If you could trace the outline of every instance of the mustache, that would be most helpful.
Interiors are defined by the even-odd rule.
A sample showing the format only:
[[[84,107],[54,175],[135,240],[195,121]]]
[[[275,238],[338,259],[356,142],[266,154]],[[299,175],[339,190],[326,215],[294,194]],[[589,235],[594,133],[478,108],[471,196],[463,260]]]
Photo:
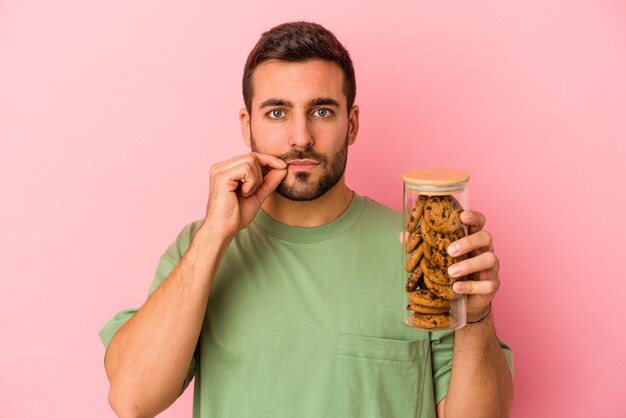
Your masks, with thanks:
[[[306,159],[311,159],[316,161],[321,164],[327,164],[328,158],[322,154],[318,153],[311,149],[305,149],[303,150],[293,150],[283,154],[275,156],[285,161],[299,160]],[[271,171],[271,167],[265,166],[267,167],[262,167],[262,175],[264,176]],[[251,150],[257,151],[255,146]]]
[[[316,161],[322,164],[327,163],[327,158],[325,155],[318,153],[312,149],[303,149],[299,150],[292,150],[277,157],[283,160],[287,161],[307,159],[311,159]]]

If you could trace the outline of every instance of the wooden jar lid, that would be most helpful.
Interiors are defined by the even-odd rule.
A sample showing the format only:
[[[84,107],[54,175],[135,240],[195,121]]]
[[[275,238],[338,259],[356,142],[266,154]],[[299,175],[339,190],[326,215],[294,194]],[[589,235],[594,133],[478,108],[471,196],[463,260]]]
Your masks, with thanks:
[[[470,178],[469,174],[463,171],[446,169],[428,169],[426,170],[418,170],[407,172],[402,175],[403,181],[408,184],[418,186],[427,186],[444,187],[464,184],[468,182]]]

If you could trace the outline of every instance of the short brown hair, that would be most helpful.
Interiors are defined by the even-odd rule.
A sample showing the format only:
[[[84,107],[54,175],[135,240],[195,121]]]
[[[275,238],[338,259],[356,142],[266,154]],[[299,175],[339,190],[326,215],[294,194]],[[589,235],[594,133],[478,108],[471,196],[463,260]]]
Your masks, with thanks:
[[[334,62],[340,66],[344,75],[343,91],[347,99],[347,109],[349,113],[356,97],[356,86],[355,75],[352,61],[347,50],[337,39],[334,34],[319,24],[301,21],[282,24],[271,29],[263,34],[249,55],[245,65],[242,83],[243,96],[246,108],[250,113],[253,94],[253,85],[252,81],[255,68],[261,63],[268,60],[279,60],[291,62],[301,62],[313,59],[319,59]]]

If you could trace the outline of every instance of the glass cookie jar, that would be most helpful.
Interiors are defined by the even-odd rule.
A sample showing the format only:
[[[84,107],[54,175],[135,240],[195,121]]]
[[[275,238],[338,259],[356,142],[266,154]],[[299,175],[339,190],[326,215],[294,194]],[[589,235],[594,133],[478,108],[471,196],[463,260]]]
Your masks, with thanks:
[[[468,279],[465,277],[453,278],[448,275],[447,268],[466,257],[452,257],[447,254],[447,248],[453,242],[467,235],[467,228],[460,220],[460,214],[468,205],[468,188],[469,174],[462,171],[444,169],[415,170],[403,174],[404,189],[403,208],[404,220],[403,231],[403,277],[402,282],[404,298],[403,311],[403,320],[409,327],[432,331],[450,330],[462,327],[466,322],[466,296],[455,293],[452,289],[454,282]]]

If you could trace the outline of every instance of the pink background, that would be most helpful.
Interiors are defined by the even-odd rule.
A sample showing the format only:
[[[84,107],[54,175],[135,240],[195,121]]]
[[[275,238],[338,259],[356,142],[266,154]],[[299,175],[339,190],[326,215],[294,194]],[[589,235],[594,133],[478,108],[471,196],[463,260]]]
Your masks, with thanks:
[[[351,148],[347,182],[355,189],[398,209],[401,203],[401,173],[411,169],[443,166],[471,172],[470,206],[486,213],[501,263],[502,286],[494,308],[499,335],[514,348],[516,369],[513,417],[626,417],[624,390],[626,339],[624,330],[625,170],[622,165],[626,149],[626,8],[624,1],[423,1],[345,2],[321,0],[298,6],[292,1],[160,1],[62,1],[0,0],[0,232],[0,297],[0,417],[110,417],[102,347],[96,332],[117,310],[142,304],[159,256],[185,223],[203,217],[210,164],[246,152],[239,131],[237,113],[242,104],[240,81],[244,60],[261,32],[280,22],[302,19],[318,21],[334,31],[352,53],[357,73],[361,128],[357,143]],[[190,389],[163,417],[190,417]]]

